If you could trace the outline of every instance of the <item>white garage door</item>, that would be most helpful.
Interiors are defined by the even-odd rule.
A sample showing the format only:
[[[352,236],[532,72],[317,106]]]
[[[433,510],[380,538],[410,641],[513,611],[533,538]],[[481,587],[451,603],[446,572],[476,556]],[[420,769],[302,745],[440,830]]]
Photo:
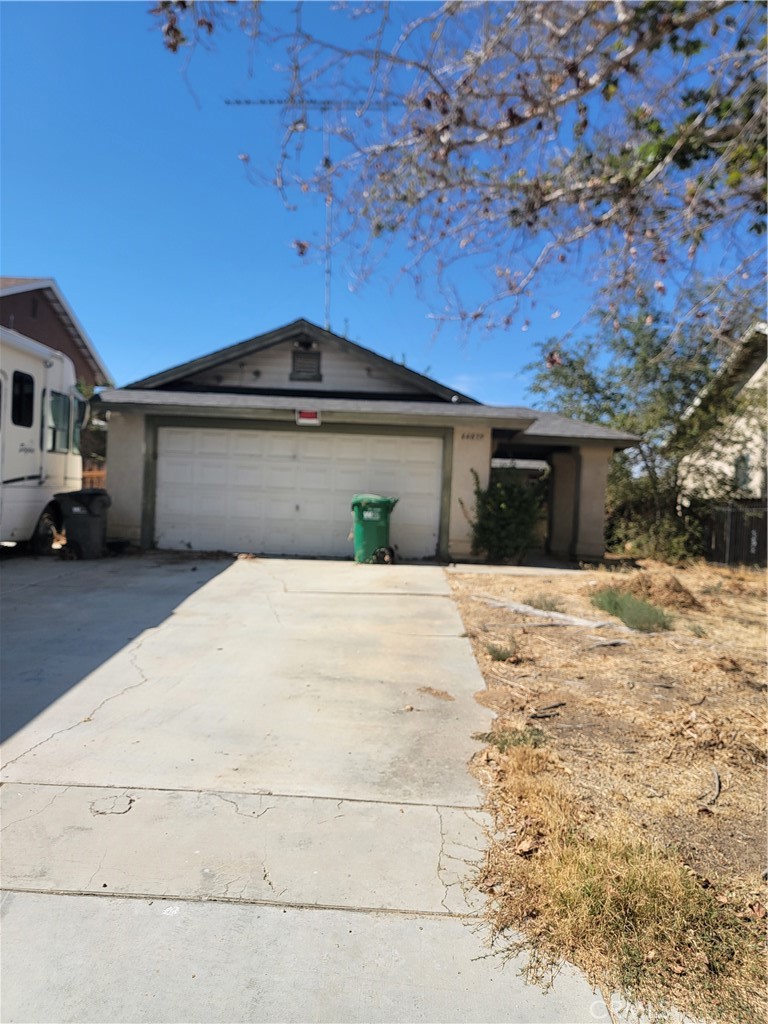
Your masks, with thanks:
[[[325,429],[305,428],[299,431],[162,428],[158,432],[158,445],[155,535],[157,546],[166,549],[221,550],[290,555],[351,557],[354,548],[348,537],[352,522],[350,502],[354,493],[377,493],[400,498],[391,518],[391,540],[402,558],[434,557],[438,542],[442,472],[442,442],[441,438],[328,433]]]

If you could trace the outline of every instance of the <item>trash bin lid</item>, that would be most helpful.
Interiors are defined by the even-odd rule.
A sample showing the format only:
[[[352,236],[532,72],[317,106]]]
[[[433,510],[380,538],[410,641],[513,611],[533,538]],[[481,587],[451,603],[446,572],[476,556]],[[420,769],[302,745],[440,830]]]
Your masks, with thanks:
[[[400,499],[373,494],[358,494],[353,496],[351,503],[351,508],[360,507],[382,507],[393,508]]]

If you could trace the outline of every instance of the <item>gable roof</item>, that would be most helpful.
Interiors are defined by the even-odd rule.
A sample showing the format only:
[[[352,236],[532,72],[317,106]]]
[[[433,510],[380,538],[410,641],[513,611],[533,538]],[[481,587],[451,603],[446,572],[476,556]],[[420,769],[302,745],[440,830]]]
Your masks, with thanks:
[[[734,398],[749,381],[768,357],[768,325],[764,322],[757,321],[741,337],[738,342],[712,378],[701,390],[681,416],[683,422],[690,420],[700,411],[729,394]]]
[[[112,382],[112,377],[99,355],[93,343],[78,320],[53,278],[0,277],[0,299],[22,293],[41,290],[48,301],[86,363],[90,366],[98,386],[109,386]]]
[[[165,389],[191,375],[212,369],[230,361],[263,351],[299,338],[307,338],[313,341],[331,343],[338,348],[387,372],[415,390],[452,403],[479,404],[475,399],[393,361],[347,339],[304,319],[298,319],[292,323],[219,350],[126,385],[127,390],[144,390]]]

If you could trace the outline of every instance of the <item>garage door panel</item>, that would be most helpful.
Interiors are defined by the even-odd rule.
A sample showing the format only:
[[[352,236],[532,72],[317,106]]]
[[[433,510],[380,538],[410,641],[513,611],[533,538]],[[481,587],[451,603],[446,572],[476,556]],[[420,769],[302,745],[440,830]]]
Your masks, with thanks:
[[[250,430],[231,431],[230,452],[234,456],[260,457],[263,453],[264,448],[263,433]]]
[[[221,494],[218,489],[208,488],[203,489],[199,489],[194,496],[190,496],[187,508],[183,515],[189,516],[191,509],[195,518],[207,518],[214,519],[217,517],[221,518],[222,512],[222,505]]]
[[[184,455],[193,454],[196,450],[197,440],[195,434],[186,429],[167,428],[162,431],[162,437],[159,441],[165,454],[170,455],[176,453]]]
[[[232,461],[230,475],[230,487],[234,490],[259,488],[263,485],[264,473],[264,467],[259,459],[246,460],[240,456]]]
[[[195,483],[202,488],[212,487],[219,488],[226,487],[229,479],[228,462],[223,459],[215,460],[207,458],[198,458],[196,464]]]
[[[377,462],[383,462],[390,461],[396,463],[399,461],[402,448],[402,439],[392,438],[373,438],[370,443],[370,453],[371,459]]]
[[[271,434],[265,434],[265,455],[270,461],[291,460],[296,459],[298,440],[293,435],[278,431]]]
[[[414,437],[410,439],[410,450],[414,459],[421,459],[426,465],[434,465],[434,461],[432,457],[432,449],[430,443],[431,439]]]
[[[158,458],[155,535],[158,546],[251,551],[278,554],[352,557],[350,498],[356,493],[383,493],[401,498],[391,518],[391,539],[401,557],[431,557],[438,543],[442,473],[442,440],[430,437],[322,433],[198,428],[160,428],[158,436]]]
[[[351,496],[357,493],[366,493],[368,489],[368,467],[362,463],[357,466],[336,466],[333,472],[334,486],[337,491]]]
[[[268,464],[264,467],[264,487],[271,491],[288,492],[292,495],[297,490],[297,466],[293,463],[276,462]]]
[[[311,493],[319,495],[327,495],[329,490],[329,476],[327,463],[319,464],[311,462],[301,466],[301,485],[300,490],[304,493]]]
[[[195,476],[195,462],[187,458],[168,457],[165,462],[164,468],[166,483],[173,485],[185,485],[192,484]]]
[[[198,435],[197,452],[200,455],[224,455],[229,453],[229,448],[231,432],[227,431],[213,430],[201,430]]]
[[[288,521],[292,523],[297,511],[297,496],[293,493],[286,495],[268,492],[263,495],[263,515],[265,519],[272,519],[281,523]]]
[[[335,449],[333,438],[321,435],[314,435],[308,434],[304,443],[301,446],[299,457],[304,461],[309,462],[314,462],[321,461],[327,463],[334,457]]]

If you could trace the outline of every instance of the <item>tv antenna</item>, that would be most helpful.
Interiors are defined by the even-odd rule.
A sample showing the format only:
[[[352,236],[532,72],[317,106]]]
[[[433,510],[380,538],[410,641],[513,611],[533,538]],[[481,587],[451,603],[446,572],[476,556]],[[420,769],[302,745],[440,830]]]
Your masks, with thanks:
[[[229,98],[224,101],[227,106],[268,106],[283,107],[294,106],[299,109],[319,111],[322,115],[323,161],[326,182],[325,195],[325,229],[324,288],[325,328],[330,331],[330,316],[332,268],[331,245],[333,221],[333,194],[330,183],[331,177],[330,132],[328,122],[328,112],[350,110],[358,112],[364,110],[382,110],[385,105],[379,101],[332,99],[250,98]],[[298,118],[297,126],[303,119]]]

